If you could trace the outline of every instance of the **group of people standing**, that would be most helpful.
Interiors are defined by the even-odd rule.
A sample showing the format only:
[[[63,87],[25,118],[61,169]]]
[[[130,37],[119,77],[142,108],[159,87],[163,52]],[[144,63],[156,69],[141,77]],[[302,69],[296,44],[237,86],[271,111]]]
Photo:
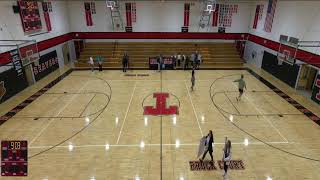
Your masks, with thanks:
[[[191,67],[195,69],[198,69],[200,64],[202,63],[202,58],[201,54],[196,51],[197,52],[193,52],[190,56],[188,55],[181,54],[179,53],[173,56],[171,56],[172,60],[173,60],[173,64],[174,68],[181,67],[185,70],[189,69],[189,67]]]
[[[97,57],[96,55],[96,62],[98,63],[99,71],[102,71],[102,64],[103,60],[102,56],[98,55]],[[90,66],[92,73],[94,70],[94,60],[92,56],[89,57],[89,62],[88,62]]]
[[[231,149],[231,142],[226,136],[225,140],[225,144],[223,149],[221,150],[223,151],[222,156],[222,160],[224,164],[224,172],[223,177],[226,178],[227,178],[228,174],[228,171],[231,159],[232,154]],[[202,156],[199,160],[202,162],[204,159],[207,153],[208,153],[208,151],[211,158],[212,163],[213,161],[213,149],[214,139],[212,130],[211,129],[206,137],[205,135],[205,141],[204,152]]]
[[[200,65],[202,62],[202,58],[201,54],[196,51],[197,52],[193,52],[190,56],[179,53],[172,56],[171,57],[174,69],[178,68],[182,68],[185,70],[189,69],[189,67],[192,67],[194,69],[198,69]],[[165,68],[164,62],[162,54],[160,54],[157,58],[158,67],[158,71]]]

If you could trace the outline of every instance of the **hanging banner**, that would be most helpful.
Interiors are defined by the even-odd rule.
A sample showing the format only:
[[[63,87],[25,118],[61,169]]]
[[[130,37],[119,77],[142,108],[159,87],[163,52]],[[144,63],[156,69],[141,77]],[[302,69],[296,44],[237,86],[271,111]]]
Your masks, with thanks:
[[[131,3],[131,10],[132,18],[132,22],[136,22],[136,3]]]
[[[185,28],[187,26],[189,26],[189,22],[190,8],[190,3],[185,3],[184,6],[184,24]]]
[[[259,19],[260,5],[258,5],[257,4],[256,9],[253,25],[253,29],[256,29],[257,27],[258,21]]]
[[[217,27],[218,23],[219,11],[219,4],[216,4],[215,9],[215,11],[211,14],[213,14],[213,18],[211,19],[213,19],[212,24],[213,27]]]
[[[127,25],[125,26],[130,27],[132,27],[132,21],[131,6],[132,8],[131,3],[125,3],[126,9],[126,19]]]
[[[93,26],[92,14],[91,9],[91,3],[89,2],[84,2],[85,12],[86,22],[87,26]]]
[[[47,31],[51,31],[52,30],[50,17],[49,13],[48,2],[42,2],[42,5],[44,17],[46,23]]]
[[[31,1],[19,0],[18,3],[20,10],[20,15],[24,32],[27,33],[31,33],[40,31],[42,28],[41,20],[39,11],[38,2],[36,1]]]

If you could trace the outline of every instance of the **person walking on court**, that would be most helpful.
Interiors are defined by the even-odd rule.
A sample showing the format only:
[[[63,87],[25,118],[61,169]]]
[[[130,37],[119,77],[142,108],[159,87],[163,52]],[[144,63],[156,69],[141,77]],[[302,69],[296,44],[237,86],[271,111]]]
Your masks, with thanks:
[[[92,57],[89,57],[89,64],[91,68],[92,73],[94,70],[94,61]]]
[[[230,164],[232,152],[231,154],[231,141],[226,138],[226,142],[225,146],[223,150],[223,155],[222,160],[224,164],[224,173],[223,175],[224,179],[227,179],[228,173],[228,169]]]
[[[211,129],[206,137],[205,148],[205,149],[204,153],[201,159],[200,160],[200,161],[204,161],[203,160],[208,152],[209,152],[210,157],[211,155],[211,160],[213,163],[213,154],[212,156],[213,151],[213,147],[214,139],[213,134]]]
[[[242,96],[244,92],[244,89],[248,89],[246,87],[246,82],[244,80],[244,75],[242,74],[240,79],[238,79],[232,82],[238,82],[239,95],[240,96],[236,98],[238,102],[239,101],[240,101]]]
[[[195,90],[194,89],[195,81],[195,73],[193,68],[192,72],[191,81],[191,91]]]

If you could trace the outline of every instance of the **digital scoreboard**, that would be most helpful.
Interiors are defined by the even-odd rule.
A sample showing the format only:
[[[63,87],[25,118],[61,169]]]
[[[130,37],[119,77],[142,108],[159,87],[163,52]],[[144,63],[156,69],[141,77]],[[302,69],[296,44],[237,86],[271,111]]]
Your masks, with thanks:
[[[27,176],[28,164],[28,146],[27,141],[1,141],[1,176]]]

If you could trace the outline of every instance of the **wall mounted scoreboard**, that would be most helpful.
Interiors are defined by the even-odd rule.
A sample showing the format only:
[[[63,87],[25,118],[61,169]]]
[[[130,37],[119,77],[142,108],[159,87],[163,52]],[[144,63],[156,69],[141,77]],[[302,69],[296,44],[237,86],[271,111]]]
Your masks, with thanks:
[[[28,146],[27,141],[1,141],[1,176],[27,176],[28,164]]]

